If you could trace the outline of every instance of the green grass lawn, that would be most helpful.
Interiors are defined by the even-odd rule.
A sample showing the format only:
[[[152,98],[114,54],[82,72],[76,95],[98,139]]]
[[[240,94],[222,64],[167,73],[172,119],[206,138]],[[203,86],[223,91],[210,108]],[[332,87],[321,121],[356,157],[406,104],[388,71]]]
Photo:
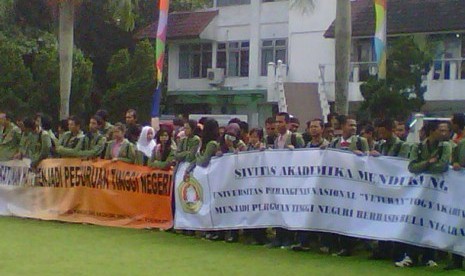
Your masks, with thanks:
[[[445,275],[464,275],[461,271],[447,272],[441,268],[395,268],[390,261],[372,261],[361,255],[346,258],[323,255],[315,252],[307,253],[297,253],[280,249],[269,249],[259,246],[248,246],[241,244],[227,244],[223,242],[212,242],[176,234],[147,230],[137,230],[43,221],[5,217],[0,217],[0,275],[208,275],[358,275],[391,275],[395,274],[414,275],[440,274]]]

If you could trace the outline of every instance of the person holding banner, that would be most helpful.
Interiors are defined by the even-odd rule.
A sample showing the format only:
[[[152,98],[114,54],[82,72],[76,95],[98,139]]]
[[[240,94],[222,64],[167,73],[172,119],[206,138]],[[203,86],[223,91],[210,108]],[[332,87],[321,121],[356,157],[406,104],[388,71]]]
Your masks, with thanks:
[[[374,150],[370,152],[370,155],[375,157],[382,156],[390,156],[397,157],[408,158],[409,154],[410,146],[395,135],[395,122],[391,119],[385,119],[380,121],[377,127],[378,134],[381,141],[377,143]],[[404,246],[390,241],[378,241],[378,247],[374,249],[371,258],[374,259],[390,259],[394,254],[394,248],[403,247]]]
[[[141,134],[138,139],[136,145],[137,150],[136,153],[136,164],[141,165],[147,165],[149,161],[153,156],[153,153],[157,144],[154,139],[155,132],[153,128],[149,126],[144,126],[142,129]]]
[[[194,134],[197,124],[197,120],[190,120],[184,124],[184,133],[185,137],[181,139],[176,151],[174,155],[175,160],[179,162],[194,162],[196,154],[199,149],[201,141],[200,137]]]
[[[25,118],[23,121],[24,127],[24,131],[21,139],[19,152],[15,156],[14,158],[17,159],[27,158],[31,159],[31,166],[35,167],[39,164],[41,160],[48,158],[50,156],[52,143],[49,134],[45,131],[41,129],[36,127],[35,121],[29,118]]]
[[[230,123],[226,128],[223,136],[220,141],[220,151],[217,152],[217,156],[221,156],[225,153],[237,153],[240,151],[246,151],[247,147],[245,143],[241,140],[241,129],[238,123]],[[225,242],[237,242],[239,239],[239,230],[230,230],[225,232]]]
[[[278,135],[274,142],[274,149],[285,149],[304,148],[305,144],[301,134],[297,133],[293,133],[289,130],[290,126],[290,115],[285,112],[281,112],[276,115],[276,126],[278,131]]]
[[[83,147],[84,135],[81,129],[81,123],[80,119],[75,116],[70,116],[68,119],[68,126],[69,130],[59,139],[58,143],[55,143],[56,147],[55,148],[56,153],[61,157],[79,157],[79,153]]]
[[[289,130],[290,126],[290,115],[285,112],[281,112],[276,115],[276,125],[278,132],[278,136],[275,140],[274,145],[274,149],[288,149],[303,148],[305,145],[302,136],[298,133],[293,133]],[[266,245],[269,248],[277,248],[279,247],[285,249],[290,248],[293,242],[294,238],[294,233],[293,232],[283,228],[276,228],[276,235],[274,239],[271,243]]]
[[[105,154],[105,159],[112,160],[113,162],[120,161],[133,164],[135,161],[136,155],[134,145],[124,138],[125,129],[124,125],[120,123],[116,123],[113,128],[112,134],[113,140],[107,143],[107,146]]]
[[[323,138],[324,124],[323,120],[318,118],[312,120],[308,122],[308,129],[310,136],[310,140],[307,145],[307,148],[317,148],[324,149],[328,147],[329,143],[326,139]]]
[[[21,132],[19,128],[12,122],[10,116],[4,112],[0,112],[0,161],[7,161],[13,159],[14,155],[19,151],[19,147],[21,138]]]
[[[453,169],[457,171],[463,170],[465,167],[465,139],[457,139],[458,143],[454,150],[452,161],[453,163]],[[446,270],[462,269],[463,267],[463,257],[459,255],[455,254],[452,254],[452,262],[445,267]],[[456,137],[463,133],[461,131],[459,135],[458,131]],[[452,121],[454,125],[454,120],[452,120]]]
[[[202,132],[202,141],[200,149],[196,154],[195,161],[191,162],[189,166],[186,170],[184,174],[184,179],[187,180],[190,176],[190,174],[196,166],[207,167],[210,162],[211,158],[220,150],[220,146],[218,142],[219,138],[219,126],[217,121],[213,118],[209,118],[205,120]],[[211,240],[221,240],[221,235],[220,237],[221,232],[209,232],[205,234],[205,238]]]
[[[156,139],[156,145],[154,149],[150,159],[148,162],[148,166],[152,168],[163,169],[168,169],[175,164],[174,152],[176,151],[176,146],[172,138],[172,132],[161,126],[161,129],[157,132]]]
[[[271,117],[270,117],[266,119],[265,123],[265,127],[266,135],[264,139],[265,143],[267,148],[271,148],[274,146],[274,142],[277,136],[276,125],[276,123],[275,118]]]
[[[357,129],[357,123],[355,118],[350,116],[338,115],[337,119],[342,131],[342,135],[336,138],[331,142],[329,147],[338,149],[351,151],[357,155],[360,156],[366,155],[369,151],[369,146],[367,140],[364,138],[356,135]],[[346,236],[327,233],[322,236],[323,247],[319,249],[323,252],[337,251],[332,255],[339,256],[350,256],[355,243],[353,238]]]
[[[395,122],[390,119],[385,119],[378,124],[378,134],[381,140],[375,147],[375,154],[372,153],[371,155],[378,156],[380,155],[385,156],[393,156],[397,157],[408,158],[410,149],[410,145],[409,145],[394,134],[395,128]]]
[[[357,129],[357,123],[354,117],[342,115],[339,115],[337,118],[342,131],[342,135],[334,139],[331,142],[329,148],[335,148],[345,150],[349,150],[360,156],[367,154],[369,151],[369,146],[367,140],[364,138],[356,135]]]
[[[106,142],[106,137],[99,132],[99,128],[103,125],[104,121],[98,116],[94,114],[89,121],[89,130],[86,134],[84,138],[82,149],[78,153],[78,157],[91,158],[97,158],[101,156],[105,148]]]
[[[448,141],[450,137],[450,132],[451,128],[449,122],[444,122],[436,120],[428,122],[425,126],[425,131],[427,138],[423,141],[412,146],[410,154],[410,160],[408,168],[411,173],[418,174],[424,173],[433,174],[440,174],[447,171],[451,160],[452,149],[451,145]],[[419,255],[421,254],[423,263],[427,266],[434,267],[438,265],[434,260],[434,249],[418,247],[404,244],[404,255],[402,259],[394,264],[398,267],[409,267],[414,265],[417,263]]]
[[[249,142],[247,147],[247,151],[258,150],[263,150],[265,149],[265,145],[263,142],[263,130],[258,128],[254,128],[250,130],[249,135]]]
[[[451,145],[448,141],[450,132],[450,123],[438,121],[429,121],[425,129],[427,137],[424,141],[418,144],[414,144],[411,149],[410,156],[410,162],[408,168],[410,172],[415,174],[426,173],[437,174],[447,172],[451,159],[452,153],[452,149]]]

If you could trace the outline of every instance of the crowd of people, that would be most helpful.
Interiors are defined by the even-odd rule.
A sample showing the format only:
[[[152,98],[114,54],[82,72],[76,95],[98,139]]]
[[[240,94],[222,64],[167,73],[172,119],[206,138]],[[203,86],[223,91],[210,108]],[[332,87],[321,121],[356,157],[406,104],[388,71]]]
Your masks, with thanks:
[[[196,166],[207,167],[212,157],[243,151],[275,149],[317,148],[321,149],[332,148],[350,151],[359,156],[396,156],[410,159],[408,170],[413,173],[443,173],[452,165],[453,170],[465,169],[465,141],[464,137],[465,115],[460,113],[454,114],[450,120],[440,121],[429,121],[421,131],[421,143],[407,143],[406,138],[409,133],[408,124],[404,121],[397,121],[387,118],[357,125],[355,117],[331,114],[327,119],[327,124],[321,117],[308,121],[304,132],[299,134],[300,124],[298,119],[284,112],[279,113],[265,121],[264,128],[249,128],[248,123],[233,118],[226,126],[220,126],[214,118],[203,118],[198,121],[177,118],[170,125],[162,125],[158,131],[149,126],[142,126],[138,123],[136,110],[130,109],[125,114],[125,123],[117,123],[113,125],[107,121],[108,113],[104,110],[97,111],[89,120],[87,129],[78,117],[72,116],[66,120],[60,121],[56,130],[52,130],[52,121],[49,116],[39,113],[32,117],[12,119],[7,112],[0,111],[0,161],[29,158],[34,169],[45,158],[74,158],[91,159],[100,158],[147,166],[160,169],[170,169],[181,161],[190,163],[183,176],[187,178]],[[242,239],[254,244],[263,244],[270,248],[287,248],[297,251],[307,251],[312,249],[310,245],[317,241],[319,251],[339,256],[350,256],[359,240],[342,235],[301,231],[296,232],[281,228],[273,229],[273,238],[269,241],[267,229],[239,230],[204,232],[196,233],[208,240],[224,240],[228,242],[237,242]],[[429,266],[436,266],[435,250],[392,242],[379,241],[373,251],[373,258],[390,258],[397,259],[395,265],[401,267],[423,264]],[[462,269],[462,256],[454,255],[447,269]],[[191,230],[185,234],[194,234]]]

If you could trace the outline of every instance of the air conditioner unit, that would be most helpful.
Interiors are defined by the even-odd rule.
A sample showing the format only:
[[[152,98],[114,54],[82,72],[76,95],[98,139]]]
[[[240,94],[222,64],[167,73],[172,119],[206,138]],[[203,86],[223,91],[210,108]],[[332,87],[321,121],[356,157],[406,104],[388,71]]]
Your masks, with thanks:
[[[209,84],[215,86],[224,83],[224,78],[225,80],[224,73],[224,68],[208,68],[207,71],[207,79],[209,80]]]

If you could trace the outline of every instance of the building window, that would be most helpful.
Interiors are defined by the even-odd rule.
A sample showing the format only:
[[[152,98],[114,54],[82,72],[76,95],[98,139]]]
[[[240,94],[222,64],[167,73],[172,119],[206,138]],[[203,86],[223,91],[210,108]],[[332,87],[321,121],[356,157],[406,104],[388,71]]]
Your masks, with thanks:
[[[234,77],[247,77],[249,74],[249,41],[242,41],[240,42],[236,42],[218,43],[217,56],[217,68],[224,68],[227,76]]]
[[[206,43],[201,44],[186,44],[180,45],[179,58],[179,79],[200,78],[207,78],[207,69],[212,67],[212,44]]]
[[[241,5],[250,4],[250,0],[217,0],[217,7],[230,6],[237,5]]]
[[[280,59],[283,63],[287,63],[287,39],[277,39],[275,40],[263,40],[261,47],[261,75],[266,77],[267,71],[268,63],[272,62],[277,63]]]

